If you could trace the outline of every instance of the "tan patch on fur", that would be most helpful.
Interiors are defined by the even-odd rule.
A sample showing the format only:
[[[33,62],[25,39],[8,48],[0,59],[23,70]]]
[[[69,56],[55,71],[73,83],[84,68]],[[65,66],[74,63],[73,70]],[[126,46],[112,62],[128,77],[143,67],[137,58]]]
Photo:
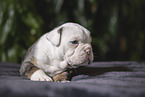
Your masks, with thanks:
[[[31,59],[31,63],[35,65],[36,67],[38,65],[35,60],[33,56]]]
[[[54,82],[61,81],[68,81],[68,73],[67,72],[63,72],[59,74],[58,74],[53,77]]]
[[[39,70],[39,68],[35,66],[30,68],[32,69],[26,73],[26,76],[29,80],[31,76],[35,71]]]
[[[26,72],[26,76],[29,80],[31,76],[35,71],[39,70],[40,69],[36,66],[38,65],[35,61],[33,56],[31,59],[31,63],[34,64],[28,68],[30,68],[30,70]]]

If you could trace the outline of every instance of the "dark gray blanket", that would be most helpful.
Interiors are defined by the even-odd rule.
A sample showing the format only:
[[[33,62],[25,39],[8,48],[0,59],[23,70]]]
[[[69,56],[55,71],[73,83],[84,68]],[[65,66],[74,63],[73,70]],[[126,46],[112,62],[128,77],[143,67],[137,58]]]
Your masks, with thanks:
[[[67,83],[55,82],[36,82],[28,80],[20,76],[19,73],[20,64],[8,63],[0,63],[0,97],[145,97],[145,63],[133,62],[94,62],[93,64],[87,67],[82,67],[75,70],[76,74],[73,75],[72,80],[72,81]]]

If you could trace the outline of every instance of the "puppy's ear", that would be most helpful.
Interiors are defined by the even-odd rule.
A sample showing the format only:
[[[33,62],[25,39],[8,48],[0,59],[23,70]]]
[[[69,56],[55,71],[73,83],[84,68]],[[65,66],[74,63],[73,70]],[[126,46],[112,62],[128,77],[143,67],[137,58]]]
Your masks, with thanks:
[[[49,40],[53,45],[58,46],[60,45],[61,41],[61,36],[63,31],[63,27],[59,27],[61,28],[57,28],[48,33],[47,33],[46,37],[48,41]]]

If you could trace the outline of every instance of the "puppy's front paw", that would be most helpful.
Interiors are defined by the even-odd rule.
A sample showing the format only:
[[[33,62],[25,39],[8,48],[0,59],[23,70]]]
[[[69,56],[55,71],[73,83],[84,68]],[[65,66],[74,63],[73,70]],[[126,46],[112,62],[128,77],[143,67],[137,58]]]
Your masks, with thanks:
[[[40,70],[38,70],[31,75],[30,80],[37,81],[53,81],[50,77],[46,75],[43,71],[39,69]]]
[[[69,81],[68,80],[68,73],[67,72],[63,72],[59,74],[58,74],[53,77],[54,82],[60,82],[64,83],[67,82],[71,82]]]

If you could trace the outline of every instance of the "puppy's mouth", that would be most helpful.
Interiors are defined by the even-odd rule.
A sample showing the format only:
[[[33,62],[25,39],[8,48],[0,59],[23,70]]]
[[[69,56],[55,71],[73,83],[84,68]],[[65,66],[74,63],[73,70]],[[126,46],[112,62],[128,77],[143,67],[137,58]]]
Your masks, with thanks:
[[[87,59],[89,60],[84,61],[83,63],[77,64],[70,64],[68,61],[68,68],[72,69],[70,68],[76,68],[80,66],[86,66],[91,64],[91,60]]]

